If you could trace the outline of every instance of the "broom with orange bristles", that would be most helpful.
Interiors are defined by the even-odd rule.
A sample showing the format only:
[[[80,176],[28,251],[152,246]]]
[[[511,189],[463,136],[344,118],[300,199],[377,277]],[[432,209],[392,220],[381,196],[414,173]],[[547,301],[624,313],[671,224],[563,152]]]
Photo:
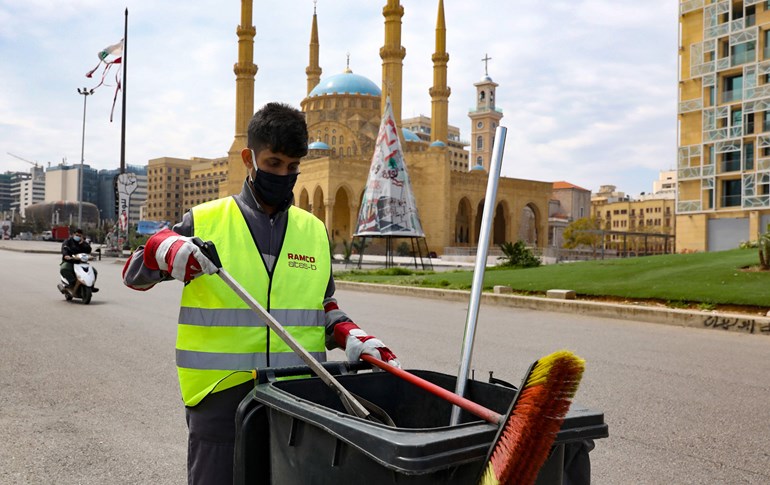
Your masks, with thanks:
[[[547,458],[551,447],[562,425],[583,374],[585,361],[569,351],[562,350],[544,357],[532,364],[525,377],[489,452],[479,485],[528,485],[534,483],[540,470]]]
[[[366,354],[362,354],[361,359],[413,384],[499,427],[497,434],[484,463],[479,485],[528,485],[534,483],[568,411],[584,370],[585,361],[569,351],[561,350],[539,359],[530,366],[506,414],[500,414],[406,371],[392,366]]]

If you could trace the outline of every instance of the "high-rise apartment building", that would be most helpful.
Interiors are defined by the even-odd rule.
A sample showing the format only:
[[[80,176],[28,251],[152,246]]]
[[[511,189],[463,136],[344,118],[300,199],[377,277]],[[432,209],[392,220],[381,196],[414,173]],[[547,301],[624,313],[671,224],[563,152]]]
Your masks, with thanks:
[[[79,183],[80,165],[67,165],[63,163],[58,165],[48,167],[46,171],[45,180],[45,202],[52,202],[63,201],[76,202],[80,201],[79,192]],[[88,164],[83,164],[82,191],[82,201],[96,204],[98,200],[98,174],[96,169],[91,168]]]
[[[100,170],[98,173],[99,187],[98,206],[101,220],[115,222],[117,215],[116,192],[116,179],[120,172],[118,168],[110,170]],[[137,186],[135,190],[131,195],[129,209],[129,224],[136,225],[141,218],[141,207],[145,204],[147,197],[147,166],[142,166],[128,164],[125,169],[125,172],[135,174],[137,181]]]
[[[163,221],[168,221],[173,224],[180,221],[185,211],[190,208],[183,205],[183,190],[185,182],[189,179],[191,168],[198,163],[201,159],[182,159],[166,157],[149,160],[147,168],[147,197],[145,215],[148,220]]]
[[[205,202],[219,198],[220,184],[227,180],[228,170],[228,157],[213,159],[214,160],[195,158],[198,162],[191,167],[189,177],[183,185],[183,206],[188,209]]]
[[[31,169],[29,173],[18,172],[15,178],[12,182],[11,194],[13,199],[11,206],[12,210],[18,212],[22,218],[25,216],[25,211],[28,206],[45,201],[45,173],[43,167],[37,165]]]
[[[677,195],[676,206],[677,250],[713,251],[734,248],[742,241],[757,239],[770,222],[770,2],[763,0],[680,0],[678,139]]]

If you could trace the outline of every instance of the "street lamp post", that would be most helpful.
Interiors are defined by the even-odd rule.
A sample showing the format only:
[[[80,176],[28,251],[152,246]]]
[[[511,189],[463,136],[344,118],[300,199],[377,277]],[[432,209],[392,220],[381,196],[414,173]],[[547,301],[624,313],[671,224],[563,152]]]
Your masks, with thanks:
[[[83,87],[85,88],[77,88],[78,93],[83,96],[84,101],[82,133],[81,148],[81,157],[80,168],[78,176],[78,228],[82,227],[82,208],[84,168],[84,146],[85,134],[86,112],[86,108],[87,96],[88,96],[94,93],[94,89],[90,89]]]

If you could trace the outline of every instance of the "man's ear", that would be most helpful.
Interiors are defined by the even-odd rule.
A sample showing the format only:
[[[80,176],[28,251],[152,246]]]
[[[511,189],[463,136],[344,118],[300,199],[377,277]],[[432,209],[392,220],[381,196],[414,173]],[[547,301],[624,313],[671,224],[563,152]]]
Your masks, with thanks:
[[[247,169],[247,171],[252,168],[251,151],[249,148],[244,148],[241,152],[242,161]]]

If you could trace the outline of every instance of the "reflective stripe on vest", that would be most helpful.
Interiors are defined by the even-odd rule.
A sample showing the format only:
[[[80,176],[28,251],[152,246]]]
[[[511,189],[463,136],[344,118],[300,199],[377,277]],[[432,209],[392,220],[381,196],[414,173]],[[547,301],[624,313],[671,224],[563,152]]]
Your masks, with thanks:
[[[329,245],[325,228],[322,222],[302,209],[290,206],[284,240],[271,275],[267,270],[242,214],[233,198],[229,197],[197,206],[192,210],[195,236],[215,243],[223,268],[251,294],[307,350],[320,361],[325,361],[325,320],[323,301],[331,270]],[[193,406],[211,392],[220,391],[251,380],[251,369],[267,366],[278,367],[304,364],[280,338],[267,328],[255,313],[216,275],[202,275],[185,286],[179,316],[176,357],[182,395],[186,405]]]

